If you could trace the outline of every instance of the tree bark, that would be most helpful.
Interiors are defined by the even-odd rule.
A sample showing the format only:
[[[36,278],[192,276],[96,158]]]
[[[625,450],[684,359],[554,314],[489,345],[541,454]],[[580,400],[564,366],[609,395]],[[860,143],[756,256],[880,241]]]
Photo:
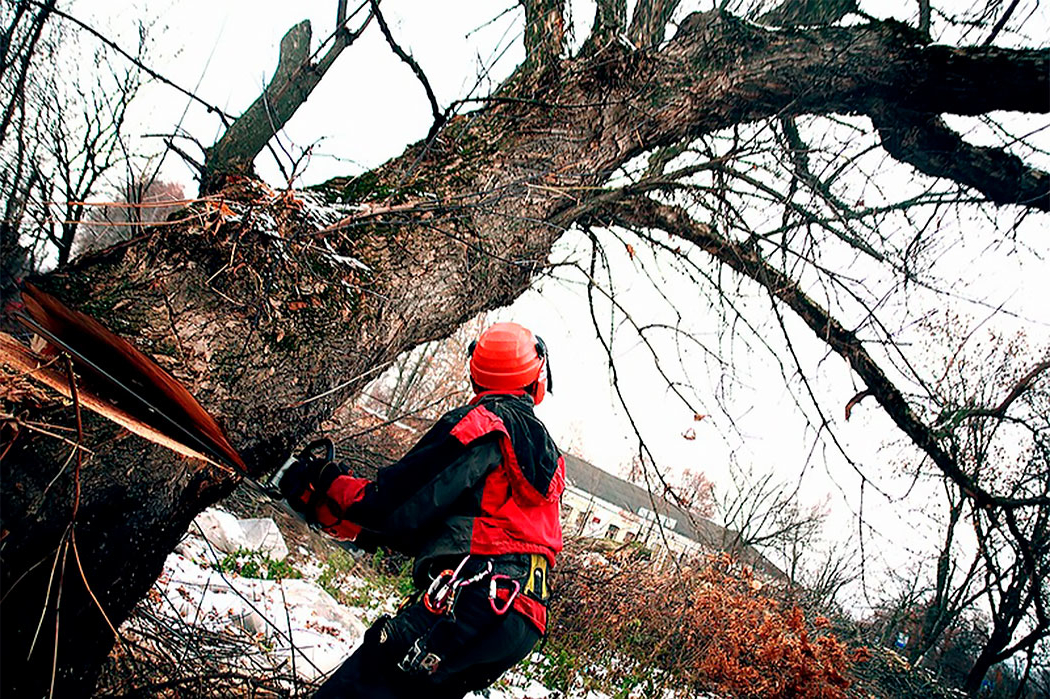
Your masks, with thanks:
[[[635,51],[615,40],[590,57],[562,58],[561,3],[551,0],[526,2],[528,60],[477,113],[453,119],[431,141],[410,146],[404,154],[364,177],[336,179],[311,192],[285,197],[249,179],[231,179],[217,197],[190,207],[182,224],[154,228],[150,234],[40,278],[38,285],[128,338],[174,373],[223,424],[254,474],[273,468],[281,455],[303,439],[366,381],[362,377],[418,343],[442,337],[475,314],[511,303],[544,267],[552,245],[566,228],[600,202],[600,187],[615,169],[640,153],[757,119],[815,113],[885,113],[887,104],[972,115],[994,109],[1047,111],[1045,51],[959,50],[923,46],[894,24],[771,31],[716,12],[687,17],[672,40]],[[169,454],[94,418],[84,423],[85,463],[67,466],[70,444],[32,432],[29,423],[76,427],[70,405],[21,401],[4,429],[2,577],[3,666],[4,696],[40,696],[52,685],[52,659],[57,657],[56,696],[87,696],[113,639],[109,624],[118,625],[147,591],[194,514],[228,494],[239,479],[230,472]],[[658,38],[669,3],[655,2],[638,37]],[[994,90],[985,73],[995,66]]]

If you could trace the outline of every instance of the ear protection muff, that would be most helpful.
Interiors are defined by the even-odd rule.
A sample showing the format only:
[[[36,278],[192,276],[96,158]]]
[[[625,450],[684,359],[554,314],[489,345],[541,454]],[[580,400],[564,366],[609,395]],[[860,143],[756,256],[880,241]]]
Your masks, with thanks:
[[[536,348],[537,354],[544,362],[546,374],[546,390],[549,392],[553,392],[553,380],[547,346],[541,337],[536,334]]]

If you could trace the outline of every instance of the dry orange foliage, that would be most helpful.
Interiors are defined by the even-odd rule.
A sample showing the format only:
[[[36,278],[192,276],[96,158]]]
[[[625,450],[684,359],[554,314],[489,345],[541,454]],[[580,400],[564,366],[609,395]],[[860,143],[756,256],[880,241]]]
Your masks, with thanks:
[[[563,558],[556,582],[557,597],[552,606],[553,629],[546,651],[545,679],[566,689],[574,683],[624,696],[662,696],[667,689],[682,696],[705,690],[738,697],[846,698],[849,665],[869,658],[868,649],[847,647],[830,632],[828,619],[819,616],[809,622],[799,608],[786,606],[769,596],[769,587],[727,555],[711,556],[683,569],[656,571],[635,553],[624,550],[610,556],[575,551]]]

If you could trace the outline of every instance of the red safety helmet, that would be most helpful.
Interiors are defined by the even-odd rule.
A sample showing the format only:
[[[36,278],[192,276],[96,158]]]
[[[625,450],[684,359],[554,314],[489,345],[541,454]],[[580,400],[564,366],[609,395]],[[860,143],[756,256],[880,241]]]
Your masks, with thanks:
[[[483,331],[478,340],[471,343],[469,348],[470,360],[469,365],[471,378],[479,390],[508,391],[524,389],[532,395],[535,404],[539,404],[552,385],[546,347],[543,340],[521,325],[512,322],[496,323]]]

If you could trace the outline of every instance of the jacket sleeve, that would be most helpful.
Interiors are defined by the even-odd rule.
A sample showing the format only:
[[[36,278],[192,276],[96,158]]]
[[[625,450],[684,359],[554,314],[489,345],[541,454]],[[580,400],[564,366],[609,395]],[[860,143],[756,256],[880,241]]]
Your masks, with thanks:
[[[451,507],[484,480],[485,476],[501,462],[500,445],[495,435],[485,435],[466,444],[452,433],[463,415],[463,411],[454,411],[443,418],[399,461],[380,470],[374,481],[346,475],[336,478],[327,490],[327,496],[318,508],[318,519],[325,531],[339,538],[359,541],[370,549],[377,542],[411,554],[432,532],[434,525],[444,519]]]

